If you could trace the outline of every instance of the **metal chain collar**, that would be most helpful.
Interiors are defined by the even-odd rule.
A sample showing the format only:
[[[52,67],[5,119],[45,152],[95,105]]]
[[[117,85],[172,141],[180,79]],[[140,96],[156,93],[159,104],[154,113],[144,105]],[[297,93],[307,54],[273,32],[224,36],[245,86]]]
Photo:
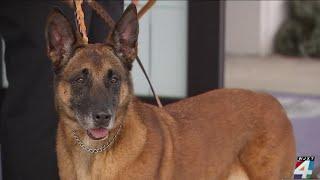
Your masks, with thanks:
[[[94,154],[102,152],[108,150],[114,142],[116,138],[119,134],[122,128],[122,124],[120,124],[119,128],[118,128],[116,133],[115,134],[107,143],[108,144],[105,144],[100,147],[96,148],[92,148],[84,144],[84,143],[77,135],[75,130],[72,130],[73,137],[74,137],[77,144],[84,150],[89,153]]]

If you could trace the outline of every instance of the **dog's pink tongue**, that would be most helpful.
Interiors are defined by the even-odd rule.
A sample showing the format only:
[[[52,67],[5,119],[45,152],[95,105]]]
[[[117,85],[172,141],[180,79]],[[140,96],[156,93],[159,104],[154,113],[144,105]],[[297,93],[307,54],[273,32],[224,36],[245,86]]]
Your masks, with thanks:
[[[104,128],[98,128],[94,129],[90,129],[89,131],[92,136],[97,139],[103,138],[107,136],[108,134],[108,130]]]

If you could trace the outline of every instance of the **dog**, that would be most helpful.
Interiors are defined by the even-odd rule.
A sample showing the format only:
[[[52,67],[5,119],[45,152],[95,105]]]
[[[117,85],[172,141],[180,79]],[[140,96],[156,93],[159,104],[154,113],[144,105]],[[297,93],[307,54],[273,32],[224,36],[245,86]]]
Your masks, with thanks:
[[[137,55],[138,26],[137,11],[135,5],[129,5],[116,25],[107,43],[85,44],[73,29],[71,24],[59,10],[53,10],[48,17],[46,28],[47,51],[53,65],[54,77],[55,103],[59,118],[56,146],[58,161],[59,175],[62,180],[148,179],[255,179],[275,179],[291,178],[293,174],[295,158],[295,144],[292,127],[282,107],[275,98],[269,95],[240,89],[223,89],[215,90],[171,104],[161,108],[144,103],[134,96],[131,74],[132,64]]]

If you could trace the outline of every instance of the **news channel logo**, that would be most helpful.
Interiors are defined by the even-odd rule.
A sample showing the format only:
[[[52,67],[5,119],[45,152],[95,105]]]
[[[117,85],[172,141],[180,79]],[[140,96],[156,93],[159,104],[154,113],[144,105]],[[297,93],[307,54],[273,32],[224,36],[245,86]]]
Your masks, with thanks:
[[[298,155],[297,160],[294,173],[294,179],[312,179],[315,177],[312,177],[315,166],[315,156],[299,156]]]

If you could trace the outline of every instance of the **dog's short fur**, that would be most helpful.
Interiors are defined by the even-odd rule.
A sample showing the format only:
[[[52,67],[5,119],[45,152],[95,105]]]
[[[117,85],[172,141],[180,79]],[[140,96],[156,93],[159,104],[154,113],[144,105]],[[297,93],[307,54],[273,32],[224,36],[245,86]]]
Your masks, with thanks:
[[[66,18],[57,10],[53,11],[49,16],[46,30],[48,54],[52,61],[55,74],[55,93],[56,107],[60,117],[57,138],[57,149],[59,172],[61,179],[65,180],[116,179],[253,179],[274,179],[290,178],[293,174],[295,155],[295,144],[291,125],[281,105],[271,96],[245,90],[231,89],[216,90],[166,106],[162,109],[141,102],[133,96],[132,83],[130,75],[130,70],[137,53],[138,22],[135,5],[130,5],[116,26],[112,34],[110,42],[105,44],[83,44],[74,31]],[[91,154],[81,149],[72,135],[72,130],[76,130],[80,138],[87,146],[96,147],[106,143],[115,133],[122,123],[123,128],[110,150],[95,154]],[[86,132],[92,128],[107,128],[110,136],[101,140],[93,140]],[[109,114],[108,118],[103,119],[95,118],[100,111]]]

